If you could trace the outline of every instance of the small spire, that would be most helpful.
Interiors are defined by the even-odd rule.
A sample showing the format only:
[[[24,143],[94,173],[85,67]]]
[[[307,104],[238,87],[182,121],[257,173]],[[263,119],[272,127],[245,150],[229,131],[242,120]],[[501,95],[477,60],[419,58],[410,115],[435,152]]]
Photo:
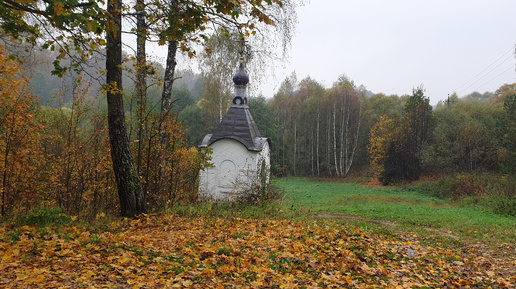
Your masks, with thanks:
[[[243,34],[240,34],[240,39],[235,42],[238,42],[240,45],[240,49],[239,47],[238,51],[240,55],[240,62],[243,63],[244,59],[244,55],[246,47],[246,41]]]
[[[243,55],[241,55],[240,60],[239,68],[237,72],[233,77],[233,80],[235,88],[235,93],[233,99],[233,104],[238,105],[246,105],[247,103],[246,91],[246,87],[249,82],[249,78],[244,69]]]

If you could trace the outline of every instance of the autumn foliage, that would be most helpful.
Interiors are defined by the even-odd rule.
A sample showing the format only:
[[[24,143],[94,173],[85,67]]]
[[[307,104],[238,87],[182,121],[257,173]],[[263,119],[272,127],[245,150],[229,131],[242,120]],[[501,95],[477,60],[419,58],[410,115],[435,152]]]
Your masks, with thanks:
[[[110,152],[106,113],[93,101],[88,88],[80,77],[76,77],[68,92],[72,94],[72,100],[60,109],[38,105],[38,98],[26,89],[28,83],[18,62],[10,59],[4,54],[0,46],[0,213],[2,217],[8,218],[26,214],[39,207],[62,208],[66,213],[89,218],[101,213],[119,214],[119,203]],[[152,129],[143,141],[145,156],[141,158],[140,178],[144,181],[145,193],[150,205],[150,210],[161,209],[166,205],[196,200],[196,183],[198,171],[209,161],[206,155],[188,147],[185,140],[185,132],[173,114],[160,121],[161,131],[168,131],[169,137],[166,143],[158,142],[158,132]],[[151,112],[146,112],[156,124],[159,117]],[[133,147],[133,154],[137,152],[137,147]]]
[[[370,163],[377,177],[381,176],[384,171],[384,163],[387,157],[387,154],[390,147],[391,146],[395,136],[397,127],[397,120],[390,118],[386,115],[382,115],[371,129],[368,150],[370,157]]]
[[[425,97],[423,88],[420,87],[413,90],[413,95],[408,98],[404,108],[404,113],[399,120],[391,119],[385,115],[381,116],[371,130],[368,148],[368,151],[371,157],[371,164],[380,180],[383,184],[387,184],[396,183],[402,181],[413,181],[419,179],[421,171],[421,160],[420,153],[431,132],[432,112],[432,108],[429,104],[429,99]]]
[[[17,62],[10,59],[2,53],[3,47],[0,46],[0,165],[1,181],[0,186],[1,200],[1,216],[13,211],[32,207],[41,197],[34,197],[35,193],[42,189],[39,171],[40,167],[45,165],[42,152],[39,145],[41,130],[42,126],[36,121],[36,97],[25,90],[28,84],[27,79],[21,76],[21,68]]]
[[[93,112],[90,105],[86,104],[81,94],[76,93],[70,108],[42,108],[40,112],[43,119],[45,133],[42,142],[42,147],[45,153],[46,162],[49,171],[46,185],[50,188],[52,205],[63,208],[70,214],[79,215],[93,215],[99,212],[110,211],[118,202],[112,190],[115,186],[109,153],[109,147],[105,117],[101,114]]]
[[[201,169],[208,165],[209,158],[206,154],[199,151],[194,147],[189,147],[186,140],[186,132],[179,124],[176,117],[172,115],[168,115],[160,120],[159,116],[153,116],[151,123],[161,125],[160,131],[155,127],[151,127],[145,134],[145,140],[143,145],[138,144],[135,148],[139,147],[142,152],[140,156],[137,160],[140,175],[143,182],[144,191],[147,192],[147,200],[151,207],[157,209],[163,208],[166,204],[189,203],[197,201],[197,180]],[[166,134],[166,144],[160,143],[159,132]]]
[[[437,239],[431,245],[422,243],[417,235],[391,232],[377,233],[332,222],[297,223],[283,220],[255,219],[186,218],[178,215],[142,216],[138,219],[104,223],[104,229],[84,227],[76,224],[65,215],[59,215],[57,220],[67,225],[48,227],[27,223],[13,231],[10,227],[0,227],[0,286],[31,288],[94,287],[137,288],[390,288],[513,288],[516,284],[514,273],[516,262],[510,244],[500,245],[498,253],[480,245],[442,247]]]

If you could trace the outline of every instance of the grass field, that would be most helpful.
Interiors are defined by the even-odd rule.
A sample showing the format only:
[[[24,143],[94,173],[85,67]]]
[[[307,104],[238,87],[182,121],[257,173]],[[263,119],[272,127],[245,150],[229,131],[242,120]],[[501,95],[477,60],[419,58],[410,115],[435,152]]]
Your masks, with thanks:
[[[299,210],[298,216],[319,216],[339,219],[366,224],[380,224],[401,229],[432,232],[437,232],[458,239],[477,241],[515,242],[516,238],[516,218],[498,215],[473,206],[462,206],[447,200],[433,197],[414,191],[381,187],[372,187],[362,186],[350,183],[325,181],[301,178],[281,178],[274,181],[275,185],[284,190],[286,198],[284,202],[284,209]]]

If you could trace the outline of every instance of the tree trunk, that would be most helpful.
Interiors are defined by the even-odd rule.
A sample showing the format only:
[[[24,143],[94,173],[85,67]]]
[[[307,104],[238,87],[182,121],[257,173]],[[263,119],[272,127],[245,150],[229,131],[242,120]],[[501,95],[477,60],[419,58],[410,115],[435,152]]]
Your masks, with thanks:
[[[285,162],[285,156],[286,146],[285,142],[286,136],[287,114],[286,116],[287,113],[285,109],[285,115],[284,120],[285,122],[282,127],[283,128],[282,131],[282,171],[284,167],[285,168],[286,163]],[[284,171],[283,172],[284,174]]]
[[[297,124],[294,120],[294,148],[293,165],[293,173],[295,177],[296,175],[296,166],[297,148]]]
[[[140,181],[135,170],[126,129],[123,98],[122,91],[122,56],[121,23],[122,0],[108,0],[107,5],[107,10],[110,15],[111,28],[106,32],[107,40],[106,51],[107,55],[106,64],[106,69],[108,117],[108,124],[113,167],[117,184],[121,213],[125,217],[133,217],[139,214],[146,212],[145,204],[145,200]]]
[[[319,148],[320,142],[319,144],[320,126],[320,108],[318,104],[317,113],[317,119],[316,138],[316,161],[317,175],[319,178],[320,174],[320,165]]]
[[[358,121],[356,133],[354,141],[354,145],[352,149],[351,155],[349,158],[349,163],[347,160],[346,167],[345,176],[347,176],[351,167],[354,158],[354,154],[358,144],[358,140],[359,136],[361,121],[361,106],[359,103],[359,108]]]
[[[312,178],[315,174],[314,163],[315,162],[314,155],[314,130],[313,125],[310,125],[310,136],[309,140],[310,152],[311,162],[310,160],[311,166],[311,174]]]
[[[349,137],[350,131],[350,127],[351,107],[352,103],[350,102],[345,109],[346,113],[345,118],[346,118],[345,125],[344,140],[345,138],[344,147],[344,162],[343,160],[344,165],[342,169],[341,168],[341,173],[344,177],[347,176],[348,167],[349,159],[349,141],[350,135]]]
[[[168,115],[172,107],[172,89],[175,78],[175,69],[177,64],[176,60],[177,48],[177,44],[178,44],[176,40],[170,40],[168,43],[168,50],[164,77],[164,81],[162,93],[161,106],[161,122],[163,122],[164,118]],[[178,2],[177,0],[169,0],[170,9],[171,13],[175,14],[177,10]],[[168,134],[164,135],[160,133],[160,144],[164,144],[164,141],[168,138]],[[169,24],[172,26],[172,23]],[[165,139],[162,138],[165,137]]]
[[[347,104],[345,99],[348,95],[342,95],[343,99],[344,97],[343,103],[344,102],[341,106],[342,115],[340,133],[340,162],[339,167],[341,177],[343,174],[343,165],[345,157],[344,155],[346,139],[345,138],[345,133],[347,130],[347,124],[345,123],[346,115],[346,104]]]
[[[333,146],[334,152],[333,150],[334,156],[334,162],[336,174],[338,177],[339,173],[339,170],[337,160],[337,148],[336,129],[336,105],[334,102],[333,109]]]
[[[177,50],[177,41],[171,40],[168,44],[168,49],[165,69],[163,90],[162,91],[159,129],[159,138],[158,157],[161,161],[158,169],[159,173],[158,174],[159,178],[158,182],[161,189],[164,181],[164,169],[167,164],[167,161],[165,155],[170,136],[168,130],[163,128],[163,125],[166,119],[169,115],[172,108],[172,90],[175,79],[175,69],[177,64],[176,60]],[[175,5],[176,1],[171,1],[171,6]]]
[[[326,155],[327,161],[327,174],[330,175],[331,175],[331,139],[330,135],[331,129],[331,115],[332,114],[328,113],[327,128],[327,157]]]
[[[10,143],[6,137],[6,139],[5,150],[3,162],[2,184],[1,193],[2,191],[2,197],[1,216],[5,216],[7,207],[5,203],[6,203],[7,184],[8,174],[8,161],[10,149]]]
[[[138,129],[137,136],[138,140],[137,161],[137,171],[140,175],[141,168],[143,144],[144,126],[146,121],[145,117],[147,105],[147,93],[146,95],[147,88],[146,77],[147,73],[146,56],[146,30],[145,5],[144,0],[137,0],[135,10],[136,10],[137,26],[136,66],[137,78],[135,85],[138,96],[137,114],[138,120]]]
[[[174,81],[175,70],[177,62],[176,63],[177,45],[177,41],[169,41],[167,57],[165,71],[163,88],[161,102],[161,117],[164,118],[169,113],[172,106],[172,89]]]
[[[160,181],[161,183],[163,176],[163,170],[166,164],[164,153],[165,153],[170,134],[163,128],[163,124],[165,120],[169,114],[172,107],[172,91],[174,80],[176,64],[177,45],[177,41],[169,41],[168,48],[164,78],[163,90],[161,100],[161,107],[159,129],[159,158],[162,159],[162,165],[159,169]]]

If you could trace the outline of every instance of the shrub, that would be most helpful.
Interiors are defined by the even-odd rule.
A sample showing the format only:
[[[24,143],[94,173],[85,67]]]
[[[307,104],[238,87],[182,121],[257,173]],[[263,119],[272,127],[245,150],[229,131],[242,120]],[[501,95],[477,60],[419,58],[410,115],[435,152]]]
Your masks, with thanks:
[[[502,176],[484,173],[486,174],[461,174],[455,177],[452,182],[452,192],[451,197],[455,200],[459,200],[468,198],[473,200],[474,203],[486,208],[498,214],[516,216],[516,184],[515,180]]]
[[[453,179],[452,184],[452,192],[451,196],[454,200],[458,200],[462,198],[469,197],[477,196],[477,197],[485,195],[486,183],[484,179],[478,175],[466,174],[459,174]]]
[[[482,174],[459,174],[454,177],[448,177],[437,181],[423,182],[403,188],[415,191],[431,196],[446,199],[450,199],[456,202],[459,202],[464,205],[473,205],[482,207],[497,214],[511,216],[516,216],[516,179],[498,175],[486,173]]]
[[[513,182],[507,181],[510,182],[498,190],[493,190],[493,194],[491,195],[492,205],[495,213],[505,215],[512,216],[516,216],[516,184]]]
[[[283,192],[278,188],[269,184],[262,186],[254,185],[244,192],[238,195],[236,199],[236,203],[247,204],[255,204],[268,203],[283,198]]]

